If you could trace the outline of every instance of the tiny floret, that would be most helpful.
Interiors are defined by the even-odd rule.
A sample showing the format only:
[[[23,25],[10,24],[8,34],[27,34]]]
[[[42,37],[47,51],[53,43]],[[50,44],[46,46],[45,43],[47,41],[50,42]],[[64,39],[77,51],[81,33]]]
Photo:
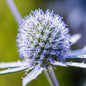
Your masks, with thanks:
[[[62,19],[59,15],[55,15],[53,12],[53,11],[46,10],[44,13],[42,9],[36,9],[35,11],[31,11],[30,15],[26,16],[24,20],[23,18],[23,21],[19,26],[17,40],[17,45],[19,49],[18,51],[20,55],[20,57],[24,58],[25,59],[29,59],[33,61],[37,64],[36,62],[38,62],[39,63],[41,67],[47,67],[52,63],[50,62],[59,61],[65,61],[67,56],[67,54],[70,50],[71,44],[70,38],[70,34],[68,34],[69,30],[70,29],[66,28],[66,24],[62,21]]]

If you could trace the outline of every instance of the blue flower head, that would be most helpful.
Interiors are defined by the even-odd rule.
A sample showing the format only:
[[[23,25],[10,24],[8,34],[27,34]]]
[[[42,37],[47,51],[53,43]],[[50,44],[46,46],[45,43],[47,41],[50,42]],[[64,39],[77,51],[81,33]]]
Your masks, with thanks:
[[[62,17],[53,13],[53,11],[46,10],[44,13],[42,9],[36,9],[35,11],[31,11],[30,15],[26,16],[22,21],[22,22],[19,26],[17,40],[18,51],[22,60],[22,61],[6,63],[0,63],[0,68],[9,68],[1,71],[0,70],[0,74],[3,74],[15,72],[27,69],[27,71],[31,69],[34,69],[24,78],[23,79],[23,86],[27,86],[25,85],[34,79],[45,69],[50,69],[51,64],[52,65],[69,66],[75,66],[79,67],[86,68],[86,64],[84,63],[70,62],[66,62],[66,59],[69,58],[86,58],[86,48],[84,49],[80,49],[72,51],[71,50],[71,45],[75,43],[80,37],[80,35],[78,34],[71,37],[70,38],[69,30],[70,29],[66,28],[66,24],[62,21]]]
[[[20,57],[27,59],[30,59],[35,62],[37,62],[41,65],[39,66],[45,67],[46,65],[46,67],[51,64],[51,60],[53,62],[54,61],[65,61],[66,58],[71,46],[70,38],[69,29],[67,28],[66,27],[65,23],[63,22],[61,17],[58,15],[53,14],[53,11],[46,10],[44,13],[42,9],[36,9],[35,11],[31,11],[30,15],[25,17],[26,18],[22,20],[24,21],[19,25],[17,40],[17,44],[19,48],[18,53],[19,51]],[[51,59],[50,58],[51,56]]]

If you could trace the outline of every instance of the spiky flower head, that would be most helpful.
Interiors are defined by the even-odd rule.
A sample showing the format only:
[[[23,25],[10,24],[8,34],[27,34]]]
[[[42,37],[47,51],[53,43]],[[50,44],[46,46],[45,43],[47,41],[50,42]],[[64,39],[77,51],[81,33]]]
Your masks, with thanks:
[[[29,59],[33,61],[33,62],[37,62],[41,65],[40,66],[44,67],[48,67],[51,63],[51,62],[58,61],[65,61],[65,60],[67,56],[67,54],[70,49],[71,44],[70,39],[70,35],[68,34],[69,30],[66,26],[64,22],[63,22],[61,17],[58,15],[53,14],[53,11],[46,10],[44,13],[42,9],[36,9],[35,11],[31,11],[30,15],[26,16],[24,20],[23,18],[23,22],[19,25],[17,40],[17,44],[19,49],[18,51],[20,55],[20,57],[24,58],[25,59]]]

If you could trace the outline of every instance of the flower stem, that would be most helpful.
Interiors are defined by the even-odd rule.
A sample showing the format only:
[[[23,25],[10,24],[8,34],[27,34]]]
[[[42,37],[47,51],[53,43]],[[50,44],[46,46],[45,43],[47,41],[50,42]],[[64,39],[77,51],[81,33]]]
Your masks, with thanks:
[[[53,70],[52,66],[50,66],[50,70],[48,69],[45,70],[45,73],[51,85],[52,86],[59,86],[59,84],[55,75]]]
[[[18,10],[17,9],[17,8],[13,0],[6,0],[7,3],[14,16],[18,24],[20,24],[22,20],[22,18]]]

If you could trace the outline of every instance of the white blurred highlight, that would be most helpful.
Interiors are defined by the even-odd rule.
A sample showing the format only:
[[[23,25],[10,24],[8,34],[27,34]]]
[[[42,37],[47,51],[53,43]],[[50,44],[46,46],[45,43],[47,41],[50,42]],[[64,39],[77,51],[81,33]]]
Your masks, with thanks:
[[[76,43],[81,37],[81,34],[76,34],[72,36],[71,39],[72,44]]]

